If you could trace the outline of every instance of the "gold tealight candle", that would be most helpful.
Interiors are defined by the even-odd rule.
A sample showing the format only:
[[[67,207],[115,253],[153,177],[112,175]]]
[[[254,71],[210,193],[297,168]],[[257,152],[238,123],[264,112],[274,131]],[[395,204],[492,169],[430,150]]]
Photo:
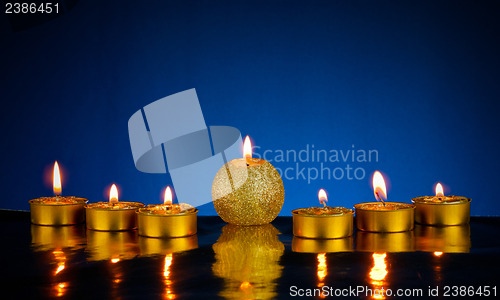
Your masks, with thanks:
[[[318,239],[328,239],[343,238],[351,236],[353,231],[353,210],[342,207],[330,207],[326,205],[327,197],[325,190],[319,189],[318,196],[320,203],[322,203],[324,207],[313,207],[298,209],[292,211],[293,217],[293,235],[300,237]]]
[[[85,222],[85,218],[84,207],[88,200],[87,199],[70,196],[71,197],[64,197],[60,196],[62,191],[61,178],[59,167],[57,161],[54,163],[53,176],[53,190],[56,197],[43,197],[35,199],[29,201],[30,205],[31,219],[31,223],[39,225],[71,225],[83,223]]]
[[[116,185],[112,184],[110,191],[110,195],[109,202],[101,202],[85,205],[87,222],[87,228],[89,229],[101,231],[115,231],[132,230],[137,228],[137,218],[136,213],[137,209],[144,207],[144,204],[136,202],[132,202],[118,201],[118,191]]]
[[[356,219],[356,228],[363,231],[380,232],[399,232],[412,230],[414,225],[414,212],[415,206],[411,204],[391,202],[385,202],[382,198],[387,199],[386,185],[382,174],[378,171],[376,171],[373,176],[373,180],[372,180],[375,197],[379,202],[360,203],[355,205]]]
[[[436,196],[428,196],[413,198],[412,201],[416,206],[415,217],[415,221],[420,224],[438,226],[444,226],[468,224],[470,219],[470,205],[471,199],[465,197],[455,196],[445,196],[441,183],[437,183],[435,190]]]
[[[196,234],[197,230],[197,214],[198,210],[190,205],[185,203],[176,204],[172,204],[172,192],[169,186],[167,187],[164,194],[164,204],[156,205],[149,205],[137,211],[139,224],[138,231],[139,235],[158,238],[169,238],[190,236]]]

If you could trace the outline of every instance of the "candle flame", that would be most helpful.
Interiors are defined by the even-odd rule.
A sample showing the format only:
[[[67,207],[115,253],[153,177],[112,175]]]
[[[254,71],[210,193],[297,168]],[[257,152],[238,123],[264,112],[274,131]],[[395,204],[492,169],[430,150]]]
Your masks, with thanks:
[[[437,183],[436,187],[435,188],[435,192],[437,197],[444,196],[444,191],[442,186],[441,183]]]
[[[382,201],[387,200],[387,194],[385,181],[382,175],[379,171],[376,171],[373,176],[372,184],[373,186],[374,194],[376,199]]]
[[[320,189],[318,193],[318,196],[319,202],[325,206],[326,206],[326,203],[328,200],[326,192],[324,189]]]
[[[56,196],[58,196],[60,195],[62,190],[61,183],[61,179],[60,170],[57,161],[55,161],[53,172],[53,191]]]
[[[244,143],[244,158],[252,158],[252,147],[251,142],[249,136],[246,136]]]
[[[172,198],[173,198],[171,189],[168,185],[164,193],[164,204],[167,205],[172,205]]]
[[[114,202],[118,202],[118,192],[117,188],[115,184],[114,183],[111,187],[109,195],[109,201],[110,203]]]

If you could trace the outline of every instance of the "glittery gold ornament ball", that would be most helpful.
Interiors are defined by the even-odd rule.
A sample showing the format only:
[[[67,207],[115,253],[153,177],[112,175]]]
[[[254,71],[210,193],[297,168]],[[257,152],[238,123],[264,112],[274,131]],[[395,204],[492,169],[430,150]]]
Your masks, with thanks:
[[[218,214],[225,222],[237,225],[260,225],[269,223],[274,220],[279,213],[284,203],[284,189],[282,180],[278,172],[270,163],[265,160],[256,158],[243,158],[241,159],[235,159],[227,163],[217,172],[212,185],[212,197],[215,209]]]

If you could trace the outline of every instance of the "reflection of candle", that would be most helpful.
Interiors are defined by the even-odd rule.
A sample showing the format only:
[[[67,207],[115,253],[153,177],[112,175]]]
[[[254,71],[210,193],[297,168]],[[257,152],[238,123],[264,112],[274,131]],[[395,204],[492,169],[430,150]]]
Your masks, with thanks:
[[[416,224],[415,227],[415,231],[417,251],[456,253],[468,253],[471,247],[470,228],[469,224],[453,226],[431,226]]]
[[[340,238],[332,239],[320,239],[304,238],[293,236],[291,247],[293,252],[306,253],[325,253],[348,252],[353,252],[353,237]]]
[[[56,161],[54,165],[53,176],[53,190],[56,197],[43,197],[35,199],[29,201],[31,214],[31,221],[33,224],[44,225],[68,225],[77,224],[85,222],[84,206],[88,200],[83,198],[79,198],[71,196],[64,197],[60,196],[62,188],[61,181],[61,177],[58,163]]]
[[[436,196],[428,196],[413,198],[412,201],[416,206],[415,213],[415,221],[420,224],[440,226],[457,225],[468,224],[470,217],[470,205],[471,199],[465,197],[455,196],[445,196],[442,185],[438,183],[435,189]]]
[[[325,239],[342,238],[351,236],[353,228],[353,210],[342,207],[330,207],[326,205],[327,197],[325,190],[321,189],[318,193],[318,198],[323,207],[314,207],[292,210],[293,218],[293,232],[295,236],[308,238]]]
[[[137,234],[133,231],[104,231],[88,230],[87,233],[87,247],[86,245],[87,260],[92,261],[110,260],[110,262],[115,263],[121,260],[131,259],[139,255],[139,249],[137,243]]]
[[[144,204],[136,202],[118,202],[118,191],[116,185],[114,184],[110,187],[109,202],[99,202],[86,205],[87,228],[90,229],[104,231],[114,231],[131,230],[137,228],[137,218],[136,213],[137,209],[144,206]]]
[[[139,235],[160,238],[181,237],[194,235],[197,231],[197,214],[198,210],[190,205],[185,203],[176,204],[172,204],[172,193],[170,187],[167,187],[164,194],[164,203],[159,205],[149,205],[138,210],[138,220],[139,224],[138,231]]]
[[[155,256],[178,252],[183,252],[198,248],[198,239],[196,234],[190,236],[174,238],[168,238],[162,239],[158,238],[154,238],[143,236],[138,236],[141,256]]]
[[[31,244],[34,251],[43,251],[61,248],[71,248],[73,251],[84,247],[85,241],[85,232],[86,230],[84,225],[66,226],[44,226],[31,224]]]
[[[415,244],[414,233],[413,231],[393,232],[371,232],[356,230],[355,241],[356,251],[381,252],[411,252],[415,251]]]
[[[218,214],[225,222],[237,225],[261,225],[269,223],[274,220],[280,211],[284,202],[284,189],[282,180],[276,169],[267,161],[263,159],[252,158],[252,147],[250,141],[247,135],[244,145],[244,158],[238,159],[234,159],[224,165],[217,173],[213,181],[212,188],[212,197],[215,209]]]
[[[354,205],[356,212],[356,225],[357,229],[365,231],[382,232],[398,232],[412,230],[414,221],[414,205],[405,203],[385,202],[387,198],[386,186],[382,174],[378,171],[376,171],[373,176],[373,180],[372,180],[375,198],[381,202],[362,203]]]

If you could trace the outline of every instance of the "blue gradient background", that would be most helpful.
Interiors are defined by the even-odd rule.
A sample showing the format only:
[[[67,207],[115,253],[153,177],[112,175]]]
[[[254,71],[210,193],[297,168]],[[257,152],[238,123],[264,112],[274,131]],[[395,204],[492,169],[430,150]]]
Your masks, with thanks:
[[[142,174],[135,169],[128,140],[127,121],[134,112],[159,98],[195,87],[208,125],[227,125],[239,128],[243,135],[249,134],[262,151],[266,149],[301,150],[308,144],[318,149],[377,149],[380,161],[369,163],[351,163],[351,167],[362,167],[367,171],[365,180],[285,180],[286,200],[280,215],[289,215],[294,208],[316,205],[318,188],[328,189],[331,205],[350,206],[375,199],[369,183],[373,170],[381,169],[390,179],[389,200],[409,202],[411,198],[433,193],[433,185],[438,181],[445,183],[448,193],[472,197],[472,215],[499,215],[498,183],[500,46],[499,6],[497,1],[219,1],[146,1],[79,1],[72,10],[51,21],[23,31],[13,33],[4,14],[1,18],[1,137],[0,162],[2,169],[0,208],[28,210],[28,199],[51,195],[50,173],[54,159],[60,161],[63,171],[63,194],[86,197],[92,202],[106,200],[106,188],[114,181],[120,186],[122,200],[160,203],[162,189],[171,182],[169,175]],[[210,203],[200,208],[200,214],[216,214]],[[294,162],[275,164],[282,169],[295,166]],[[317,167],[317,163],[303,163],[301,167]],[[345,167],[345,162],[327,167]]]

